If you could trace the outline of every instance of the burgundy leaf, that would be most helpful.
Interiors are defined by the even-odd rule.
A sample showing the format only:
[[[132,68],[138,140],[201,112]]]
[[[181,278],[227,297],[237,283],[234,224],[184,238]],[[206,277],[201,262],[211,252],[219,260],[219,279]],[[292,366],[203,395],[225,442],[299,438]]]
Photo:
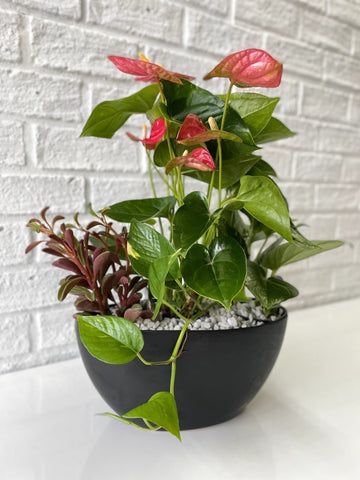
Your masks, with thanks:
[[[65,258],[60,258],[62,259],[57,260],[52,263],[53,266],[66,270],[70,271],[76,274],[76,275],[80,275],[82,274],[78,267],[70,260]]]
[[[64,300],[71,290],[81,282],[82,278],[78,276],[70,276],[68,277],[62,281],[60,287],[58,291],[58,299],[60,302]]]
[[[25,254],[29,253],[31,251],[38,245],[40,245],[38,244],[45,242],[42,240],[38,241],[35,241],[31,243],[27,246],[25,250]]]
[[[112,262],[111,261],[111,252],[104,251],[99,255],[96,257],[93,263],[93,272],[95,279],[100,278],[102,278],[105,274],[108,268]]]

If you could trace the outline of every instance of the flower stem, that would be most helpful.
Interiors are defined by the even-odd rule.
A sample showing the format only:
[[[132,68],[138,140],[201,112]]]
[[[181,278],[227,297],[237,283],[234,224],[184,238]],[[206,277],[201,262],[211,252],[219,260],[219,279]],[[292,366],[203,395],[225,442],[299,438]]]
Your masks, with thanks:
[[[221,207],[222,199],[222,172],[223,168],[222,161],[222,152],[221,139],[218,139],[218,149],[217,151],[219,160],[218,191],[218,204],[219,208]],[[224,129],[226,117],[230,100],[233,84],[231,81],[226,95],[223,114],[221,122],[220,130]]]

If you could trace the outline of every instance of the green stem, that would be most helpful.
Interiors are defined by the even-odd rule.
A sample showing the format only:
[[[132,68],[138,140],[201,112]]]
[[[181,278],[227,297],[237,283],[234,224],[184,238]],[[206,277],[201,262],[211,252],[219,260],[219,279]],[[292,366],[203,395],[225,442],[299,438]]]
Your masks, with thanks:
[[[157,194],[155,185],[154,181],[153,170],[153,162],[149,151],[145,148],[148,161],[148,171],[150,184],[152,193],[153,193],[154,198],[157,198]],[[161,218],[158,219],[161,233],[164,235],[164,230]]]
[[[176,369],[176,360],[173,360],[171,364],[171,369],[170,386],[169,390],[174,396],[175,391],[175,387]]]
[[[223,167],[222,160],[222,152],[221,139],[218,139],[218,148],[217,150],[219,162],[218,195],[218,204],[219,208],[221,207],[222,199],[222,171]],[[230,100],[233,84],[231,81],[226,95],[223,114],[221,122],[220,130],[224,129],[226,117]]]

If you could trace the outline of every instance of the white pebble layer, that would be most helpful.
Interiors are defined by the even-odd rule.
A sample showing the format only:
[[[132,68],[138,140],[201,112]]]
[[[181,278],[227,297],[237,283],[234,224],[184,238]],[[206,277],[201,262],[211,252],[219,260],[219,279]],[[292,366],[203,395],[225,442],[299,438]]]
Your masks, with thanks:
[[[198,318],[189,327],[190,330],[225,330],[243,328],[255,327],[263,325],[265,321],[270,322],[278,320],[283,311],[280,309],[277,315],[270,315],[270,317],[266,317],[260,306],[256,305],[254,301],[250,301],[246,303],[235,303],[229,311],[224,308],[219,306],[212,307],[206,316]],[[181,330],[185,322],[178,318],[173,317],[171,318],[165,318],[161,321],[154,321],[150,319],[143,319],[139,318],[135,323],[141,330],[165,330],[172,331]]]

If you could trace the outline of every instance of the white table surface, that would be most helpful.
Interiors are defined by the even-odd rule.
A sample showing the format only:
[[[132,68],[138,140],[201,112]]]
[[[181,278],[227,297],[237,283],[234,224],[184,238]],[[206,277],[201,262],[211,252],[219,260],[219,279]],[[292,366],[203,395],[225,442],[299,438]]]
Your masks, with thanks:
[[[360,299],[291,313],[284,344],[277,363],[268,381],[255,399],[239,417],[223,424],[205,429],[183,432],[183,443],[163,432],[145,432],[95,414],[108,409],[93,387],[79,359],[0,376],[0,480],[129,480],[142,479],[231,480],[235,479],[288,480],[345,480],[360,479]]]

